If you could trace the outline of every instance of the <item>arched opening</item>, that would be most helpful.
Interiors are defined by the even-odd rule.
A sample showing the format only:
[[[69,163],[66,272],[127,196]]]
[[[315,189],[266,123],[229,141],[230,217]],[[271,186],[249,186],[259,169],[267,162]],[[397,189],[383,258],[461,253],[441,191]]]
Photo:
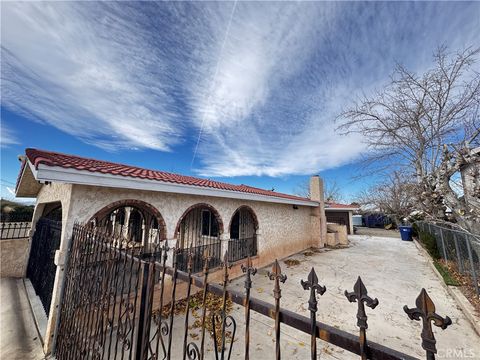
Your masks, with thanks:
[[[193,261],[192,268],[193,272],[201,271],[204,265],[204,258],[207,254],[210,258],[209,267],[214,267],[220,265],[221,249],[221,245],[220,236],[223,231],[223,224],[217,211],[211,206],[207,204],[196,204],[185,211],[177,226],[176,234],[179,250],[177,256],[177,261],[178,265],[181,270],[186,270],[188,262],[188,254],[192,254]]]
[[[166,239],[166,232],[165,223],[159,211],[149,204],[136,200],[123,200],[111,204],[98,211],[89,221],[108,234],[123,238],[127,241],[139,246],[157,243]]]
[[[258,222],[255,214],[251,208],[246,206],[242,206],[236,210],[232,217],[230,224],[230,238],[228,246],[229,261],[237,261],[257,254],[257,241],[256,234],[258,227]]]
[[[43,212],[42,217],[43,218],[55,221],[62,221],[62,206],[60,202],[55,202],[46,204],[45,205]]]

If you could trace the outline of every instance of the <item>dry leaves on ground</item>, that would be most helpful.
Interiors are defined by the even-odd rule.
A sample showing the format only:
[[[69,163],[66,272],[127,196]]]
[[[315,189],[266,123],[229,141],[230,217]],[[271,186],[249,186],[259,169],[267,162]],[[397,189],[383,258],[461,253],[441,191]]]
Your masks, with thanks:
[[[223,302],[222,297],[211,293],[208,293],[205,301],[206,309],[205,329],[213,338],[213,330],[212,315],[221,313]],[[191,316],[195,319],[193,323],[189,328],[190,330],[195,329],[202,329],[203,303],[203,291],[199,291],[199,292],[191,296],[189,300]],[[185,314],[187,305],[187,299],[183,299],[175,302],[174,309],[174,315]],[[222,325],[221,321],[215,321],[215,331],[217,344],[221,347]],[[169,304],[162,307],[162,318],[169,318],[171,311],[171,305]],[[233,304],[231,300],[227,298],[226,301],[226,316],[230,313],[233,307]],[[231,342],[232,334],[231,330],[226,330],[225,333],[226,343]],[[194,339],[198,338],[198,334],[191,334],[190,336]],[[158,308],[153,314],[158,314]]]
[[[284,261],[284,262],[287,266],[288,268],[294,266],[300,265],[300,261],[296,259],[287,259],[285,260]]]
[[[475,289],[473,285],[472,278],[468,275],[459,273],[456,262],[448,261],[442,259],[438,261],[440,262],[443,266],[447,268],[449,273],[460,285],[460,289],[465,296],[470,302],[479,315],[480,313],[480,298],[477,294]]]

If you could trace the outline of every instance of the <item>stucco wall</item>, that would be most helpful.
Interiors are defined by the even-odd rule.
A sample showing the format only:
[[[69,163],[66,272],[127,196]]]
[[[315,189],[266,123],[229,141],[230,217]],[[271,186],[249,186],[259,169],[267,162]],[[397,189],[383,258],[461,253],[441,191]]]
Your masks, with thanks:
[[[150,204],[160,211],[166,225],[167,239],[175,239],[175,229],[184,212],[191,206],[200,203],[206,203],[214,207],[219,213],[223,223],[225,237],[229,237],[229,229],[230,221],[235,211],[242,205],[247,205],[251,207],[257,216],[259,227],[258,255],[267,262],[277,258],[283,257],[311,246],[319,246],[321,240],[312,236],[312,222],[311,217],[316,215],[313,207],[299,206],[295,210],[292,205],[211,197],[144,191],[74,185],[71,198],[70,211],[70,221],[74,220],[82,222],[88,221],[97,211],[115,201],[131,199],[140,200]]]
[[[17,239],[0,240],[0,277],[12,277],[19,278],[24,277],[25,270],[27,262],[27,258],[29,246],[28,238],[23,238]]]
[[[320,212],[318,207],[297,206],[295,209],[292,205],[201,196],[155,192],[55,183],[43,186],[38,195],[33,221],[33,228],[38,219],[42,216],[46,203],[61,201],[62,205],[62,219],[63,223],[61,245],[55,256],[55,261],[57,269],[50,313],[48,321],[44,350],[47,354],[51,349],[54,328],[63,277],[65,255],[69,240],[71,236],[74,222],[85,222],[89,220],[101,209],[114,202],[124,200],[138,200],[148,203],[157,209],[161,214],[165,223],[167,239],[173,240],[175,236],[175,229],[185,211],[194,204],[205,203],[214,207],[219,214],[223,223],[223,231],[222,239],[228,238],[230,222],[235,211],[242,205],[246,205],[253,209],[257,218],[259,227],[257,235],[258,243],[258,255],[254,260],[254,265],[260,267],[269,264],[276,258],[280,259],[312,246],[318,247],[323,245],[325,238],[321,239],[319,227],[321,220]],[[234,272],[240,274],[240,268],[238,263]],[[212,280],[217,277],[212,273]]]

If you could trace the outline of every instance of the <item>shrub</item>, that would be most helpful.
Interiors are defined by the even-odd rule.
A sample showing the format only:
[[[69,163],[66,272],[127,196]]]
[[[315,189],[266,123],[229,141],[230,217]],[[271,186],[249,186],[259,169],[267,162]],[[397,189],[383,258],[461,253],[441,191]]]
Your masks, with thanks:
[[[436,240],[435,237],[427,232],[417,229],[418,231],[418,236],[420,241],[427,251],[432,257],[434,259],[439,259],[441,258],[439,250],[437,246]]]
[[[412,236],[416,238],[419,238],[419,232],[420,230],[417,224],[415,222],[412,226]]]

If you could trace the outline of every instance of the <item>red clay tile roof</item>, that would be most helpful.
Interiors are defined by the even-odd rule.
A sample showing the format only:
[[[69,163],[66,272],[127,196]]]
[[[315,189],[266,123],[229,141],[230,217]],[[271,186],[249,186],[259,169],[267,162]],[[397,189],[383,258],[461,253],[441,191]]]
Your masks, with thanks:
[[[130,177],[153,180],[170,183],[203,187],[269,196],[294,200],[310,201],[310,199],[282,193],[266,190],[245,185],[236,185],[188,176],[148,169],[105,161],[82,157],[54,152],[28,148],[26,151],[26,155],[31,164],[37,169],[40,163],[49,166],[56,166],[64,168],[69,168],[77,170]]]
[[[349,209],[355,209],[359,207],[354,205],[343,204],[332,202],[326,202],[325,205],[325,209],[333,208],[336,209],[344,209],[342,208]]]

